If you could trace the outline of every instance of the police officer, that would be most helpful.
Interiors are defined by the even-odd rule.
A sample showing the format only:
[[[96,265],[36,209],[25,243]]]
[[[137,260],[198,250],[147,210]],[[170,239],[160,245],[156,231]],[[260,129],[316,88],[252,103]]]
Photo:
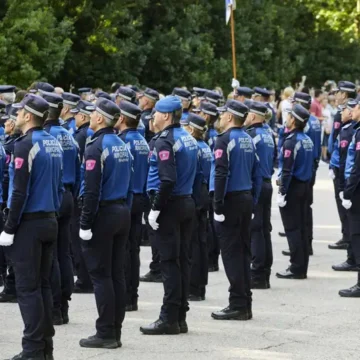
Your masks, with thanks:
[[[350,242],[354,257],[354,262],[356,266],[352,269],[358,272],[358,279],[356,284],[348,289],[339,290],[339,295],[342,297],[360,297],[360,225],[359,221],[360,215],[360,188],[359,184],[360,176],[360,114],[360,107],[359,98],[356,100],[357,104],[352,111],[352,119],[357,122],[354,127],[354,134],[351,144],[349,145],[345,171],[346,184],[342,196],[342,205],[347,211],[350,233]]]
[[[245,123],[248,133],[253,139],[257,155],[259,159],[259,173],[262,179],[262,186],[258,202],[254,210],[254,217],[251,223],[251,238],[252,260],[251,272],[252,278],[252,288],[261,289],[266,289],[270,288],[270,280],[271,268],[273,261],[273,257],[271,237],[271,224],[270,220],[271,216],[272,186],[271,179],[273,172],[273,165],[275,144],[273,138],[264,127],[263,124],[268,108],[262,103],[253,101],[250,106],[250,110]]]
[[[147,188],[151,199],[151,209],[148,219],[150,225],[156,232],[155,244],[160,254],[161,263],[160,264],[164,282],[164,297],[159,319],[150,325],[141,327],[139,331],[149,335],[174,334],[184,333],[188,331],[186,321],[186,313],[189,309],[188,300],[190,275],[189,256],[189,248],[192,232],[192,226],[195,208],[193,200],[191,196],[197,167],[197,159],[198,147],[195,139],[180,126],[180,121],[182,114],[182,105],[180,99],[176,96],[169,96],[157,102],[155,108],[156,112],[154,122],[161,132],[156,142],[150,160]]]
[[[246,99],[250,100],[251,99],[254,92],[251,88],[247,87],[237,87],[234,91],[234,99],[243,103],[244,103]]]
[[[250,226],[253,206],[257,201],[261,187],[261,179],[258,172],[258,162],[253,142],[250,136],[246,133],[244,125],[249,109],[243,104],[235,100],[229,100],[224,107],[217,109],[221,112],[220,119],[220,127],[223,132],[218,135],[214,150],[214,172],[210,180],[210,191],[214,192],[213,204],[215,225],[220,241],[221,253],[226,274],[230,284],[229,306],[221,310],[212,313],[212,317],[217,320],[248,320],[252,318],[251,304],[252,300],[250,286],[250,263],[251,259],[250,240]]]
[[[279,187],[277,199],[277,203],[280,208],[281,216],[288,241],[290,250],[290,267],[284,271],[276,273],[277,278],[290,279],[303,279],[307,278],[307,274],[309,258],[309,243],[307,233],[306,219],[307,221],[308,193],[310,184],[313,174],[314,158],[313,153],[314,146],[311,139],[303,132],[310,117],[310,113],[301,104],[295,104],[288,116],[286,124],[290,131],[285,140],[282,148],[279,160],[279,172],[278,179]]]
[[[338,110],[334,117],[333,125],[329,140],[329,144],[328,149],[331,154],[329,177],[334,181],[334,186],[335,198],[340,219],[342,226],[342,238],[334,244],[330,244],[327,246],[331,249],[346,249],[350,241],[346,212],[341,203],[342,201],[339,196],[340,191],[339,188],[339,164],[340,160],[339,149],[337,142],[341,127],[342,110],[348,99],[356,96],[356,86],[354,83],[347,81],[339,81],[335,96],[338,107]]]
[[[74,215],[72,223],[72,249],[74,257],[77,277],[73,291],[75,293],[93,293],[93,287],[91,281],[85,262],[81,246],[81,241],[79,237],[80,217],[81,211],[77,200],[78,194],[74,198]],[[95,133],[90,128],[90,116],[93,111],[95,111],[95,105],[92,103],[84,100],[80,100],[75,108],[70,111],[74,114],[76,127],[77,129],[74,135],[75,141],[77,142],[79,149],[80,163],[82,163],[86,145],[91,140],[91,136]],[[80,174],[80,181],[83,181],[83,171]]]
[[[10,246],[10,257],[15,273],[18,302],[25,326],[22,342],[23,352],[12,359],[14,360],[30,359],[37,360],[52,360],[54,328],[52,322],[52,295],[49,281],[54,247],[58,231],[58,226],[55,215],[60,207],[63,190],[62,179],[62,150],[57,140],[42,128],[48,112],[49,105],[43,98],[29,93],[21,103],[13,104],[18,110],[16,125],[24,135],[15,142],[14,151],[10,166],[9,172],[15,174],[10,178],[9,197],[8,201],[10,207],[3,231],[0,236],[0,245]]]
[[[155,231],[150,225],[148,221],[148,216],[151,209],[149,201],[147,203],[149,210],[145,214],[146,226],[146,230],[148,234],[152,252],[152,260],[149,265],[150,271],[144,275],[140,277],[140,281],[145,282],[154,282],[158,283],[162,282],[162,278],[160,264],[160,256],[158,251],[155,245]],[[149,159],[150,159],[154,150],[156,140],[157,140],[161,133],[160,129],[154,124],[154,120],[155,108],[154,108],[151,114],[146,119],[149,124],[149,131],[155,134],[151,139],[149,143]]]
[[[192,105],[194,109],[199,108],[200,104],[203,99],[205,94],[208,90],[208,89],[198,87],[194,87],[192,90]]]
[[[63,104],[63,98],[55,93],[42,92],[42,97],[49,103],[49,113],[44,125],[44,130],[57,139],[63,150],[63,184],[65,189],[58,217],[58,231],[57,244],[54,250],[54,260],[51,273],[51,284],[54,304],[53,309],[53,321],[54,325],[60,325],[69,323],[68,309],[69,307],[68,303],[71,299],[74,283],[72,261],[70,254],[71,232],[70,226],[74,208],[73,196],[78,192],[80,177],[80,163],[78,147],[72,135],[65,128],[60,125],[59,116],[62,110]]]
[[[121,346],[121,330],[125,312],[126,301],[124,272],[125,248],[129,233],[130,225],[130,212],[127,201],[131,207],[132,190],[130,186],[132,174],[132,162],[131,155],[123,141],[114,134],[113,127],[119,119],[120,113],[119,107],[111,101],[106,99],[99,99],[96,105],[96,111],[92,112],[90,119],[90,126],[95,132],[86,148],[84,158],[85,175],[80,197],[82,201],[82,208],[80,224],[80,234],[85,259],[94,288],[95,297],[99,316],[96,322],[96,334],[80,341],[81,347],[114,349]]]
[[[188,90],[181,88],[176,87],[176,88],[173,89],[172,95],[176,96],[181,100],[183,111],[182,115],[181,120],[186,120],[189,114],[189,112],[191,104],[192,97],[190,92]]]
[[[139,107],[141,108],[142,112],[141,116],[141,120],[145,127],[145,136],[144,136],[147,142],[150,142],[151,138],[155,134],[150,131],[149,126],[149,122],[148,117],[151,113],[156,103],[159,99],[159,93],[155,90],[148,88],[146,88],[139,98]]]
[[[128,87],[122,86],[117,90],[116,95],[116,99],[115,101],[117,105],[120,105],[121,101],[128,101],[135,104],[136,100],[136,95],[135,91]]]
[[[7,207],[9,183],[10,179],[9,172],[9,166],[12,156],[14,152],[14,147],[16,139],[20,136],[20,131],[15,126],[17,114],[18,109],[11,106],[8,111],[8,115],[4,116],[2,120],[5,120],[5,133],[7,137],[4,146],[6,157],[5,165],[3,175],[2,189],[3,203],[3,208]],[[9,262],[9,258],[5,251],[3,251],[3,257],[5,273],[3,273],[4,281],[4,288],[0,295],[0,302],[6,302],[11,303],[17,301],[16,297],[15,278],[14,271],[12,266]],[[7,275],[6,272],[6,264],[7,266]]]
[[[147,181],[148,165],[149,147],[145,139],[137,130],[138,124],[140,120],[141,110],[138,106],[127,101],[121,101],[120,106],[121,114],[119,119],[115,126],[116,129],[120,131],[119,137],[128,147],[132,155],[133,159],[134,178],[133,183],[133,199],[131,211],[131,223],[130,232],[126,248],[127,252],[125,275],[126,280],[127,300],[126,311],[138,311],[138,293],[139,281],[140,259],[140,246],[142,231],[142,219],[145,207],[146,181]]]
[[[92,89],[88,87],[83,87],[78,89],[78,93],[80,97],[81,100],[90,101],[91,101],[92,91]]]
[[[191,265],[190,288],[189,301],[200,301],[205,300],[206,286],[208,282],[208,257],[207,234],[207,216],[209,208],[209,203],[208,186],[209,182],[211,165],[213,157],[212,151],[203,139],[206,126],[206,121],[200,116],[190,112],[188,119],[188,125],[184,128],[196,139],[198,146],[198,170],[195,179],[193,189],[193,197],[195,202],[196,210],[193,227],[193,231],[191,245]]]
[[[63,107],[60,116],[61,118],[64,122],[63,127],[70,132],[71,135],[74,135],[76,131],[76,124],[75,119],[71,110],[75,108],[80,99],[80,96],[71,93],[65,92],[62,94],[63,102]]]
[[[357,102],[353,99],[349,99],[345,107],[342,112],[342,122],[341,129],[335,144],[338,148],[339,158],[339,171],[338,180],[339,198],[342,200],[346,181],[345,174],[348,150],[351,143],[357,122],[352,120],[352,111],[357,106]],[[338,271],[351,271],[357,268],[351,242],[347,246],[347,260],[337,265],[332,266],[333,270]],[[345,233],[349,234],[349,226],[348,213],[344,207],[342,212],[346,218],[342,220],[345,228]],[[351,170],[349,166],[346,178],[349,177]],[[351,154],[353,154],[353,150],[352,148]],[[352,160],[350,156],[349,161]]]
[[[204,96],[204,100],[205,102],[209,102],[217,106],[219,106],[222,99],[222,97],[217,91],[213,91],[209,90],[205,92]]]

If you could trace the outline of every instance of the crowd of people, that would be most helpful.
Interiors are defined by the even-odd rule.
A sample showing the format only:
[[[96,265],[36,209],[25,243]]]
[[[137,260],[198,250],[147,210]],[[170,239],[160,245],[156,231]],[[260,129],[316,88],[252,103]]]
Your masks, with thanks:
[[[338,271],[360,271],[360,131],[360,100],[355,83],[343,80],[326,93],[322,90],[309,91],[302,82],[300,89],[286,88],[277,103],[272,92],[262,87],[248,88],[233,80],[231,95],[225,100],[221,90],[174,88],[171,95],[165,96],[153,89],[113,84],[110,93],[85,87],[69,93],[46,82],[35,82],[25,92],[9,85],[0,85],[0,195],[3,206],[0,241],[0,277],[5,289],[0,294],[0,302],[18,303],[25,327],[22,342],[22,352],[11,359],[53,360],[54,327],[70,323],[69,308],[71,297],[78,293],[94,293],[98,312],[94,335],[79,340],[82,347],[113,349],[121,347],[122,326],[126,311],[138,311],[138,290],[140,281],[164,283],[164,296],[158,319],[151,324],[141,326],[140,331],[147,335],[177,334],[189,332],[186,319],[190,301],[205,301],[209,272],[218,271],[220,253],[230,286],[227,306],[210,314],[214,320],[252,320],[252,289],[270,290],[273,259],[271,235],[272,179],[276,176],[277,194],[276,202],[279,208],[289,249],[282,252],[290,257],[290,267],[275,274],[280,279],[307,279],[309,258],[312,254],[313,222],[312,214],[313,190],[320,161],[329,159],[329,175],[334,181],[335,196],[342,226],[342,238],[329,248],[348,250],[347,261],[333,267]],[[143,239],[149,239],[153,254],[149,272],[140,277],[140,246]],[[344,297],[360,297],[360,276],[357,285],[339,292]]]

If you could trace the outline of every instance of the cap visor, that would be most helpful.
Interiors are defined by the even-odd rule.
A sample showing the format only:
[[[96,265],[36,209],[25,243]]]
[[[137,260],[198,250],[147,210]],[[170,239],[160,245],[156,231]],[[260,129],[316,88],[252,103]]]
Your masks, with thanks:
[[[224,107],[218,107],[216,108],[218,112],[222,113],[227,111],[227,107],[223,106]]]
[[[195,108],[193,109],[192,110],[193,113],[198,113],[202,111],[200,108]]]
[[[75,109],[71,109],[70,112],[71,113],[72,113],[76,114],[80,112],[80,110],[76,108]]]
[[[24,104],[20,102],[21,103],[18,103],[12,104],[12,107],[20,109],[24,108],[25,105]]]

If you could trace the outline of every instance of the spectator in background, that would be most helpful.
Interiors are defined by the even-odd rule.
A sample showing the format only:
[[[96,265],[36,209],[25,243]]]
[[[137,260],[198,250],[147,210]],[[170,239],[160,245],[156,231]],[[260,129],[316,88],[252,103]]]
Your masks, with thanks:
[[[284,89],[282,96],[282,101],[280,102],[279,107],[277,113],[277,119],[279,124],[283,124],[284,119],[286,119],[287,115],[287,110],[288,110],[292,108],[292,104],[290,101],[294,94],[294,90],[292,87],[288,87]]]
[[[324,97],[321,102],[322,108],[322,115],[323,119],[322,124],[322,160],[326,162],[329,162],[328,151],[328,143],[333,124],[333,115],[334,117],[332,105],[331,106],[328,102],[328,98]],[[332,101],[334,106],[335,100],[334,96],[333,98],[329,97],[329,101]]]
[[[315,90],[314,97],[314,98],[311,105],[310,112],[311,114],[315,116],[321,121],[323,121],[322,111],[323,111],[321,103],[323,98],[323,94],[322,90]]]

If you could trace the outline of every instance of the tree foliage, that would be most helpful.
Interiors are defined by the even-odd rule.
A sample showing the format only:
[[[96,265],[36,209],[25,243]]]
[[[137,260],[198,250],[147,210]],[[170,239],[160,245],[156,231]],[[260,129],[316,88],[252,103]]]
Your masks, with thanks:
[[[42,79],[67,88],[71,85],[101,87],[106,89],[115,81],[153,87],[168,93],[175,86],[200,86],[212,88],[219,85],[229,90],[232,74],[230,27],[225,25],[225,14],[224,1],[215,0],[0,0],[0,83],[11,83],[26,88],[32,81]],[[356,0],[239,0],[235,14],[237,69],[239,81],[249,86],[264,86],[278,88],[300,80],[302,75],[307,75],[311,85],[318,86],[328,79],[350,79],[354,81],[360,77],[358,62],[360,58],[359,25],[360,16],[356,9]]]

